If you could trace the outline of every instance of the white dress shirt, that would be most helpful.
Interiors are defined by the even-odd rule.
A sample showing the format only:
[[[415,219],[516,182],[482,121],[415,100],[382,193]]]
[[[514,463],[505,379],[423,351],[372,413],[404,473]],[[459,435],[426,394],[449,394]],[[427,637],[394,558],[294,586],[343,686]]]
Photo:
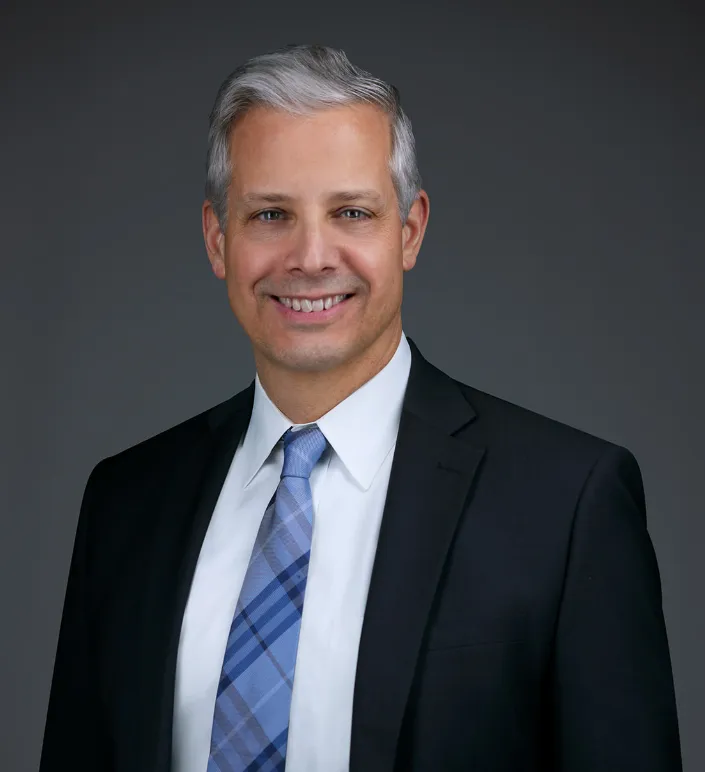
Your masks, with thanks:
[[[312,472],[310,480],[313,495],[314,527],[292,696],[287,752],[287,772],[348,772],[353,694],[360,634],[411,359],[409,345],[403,333],[393,358],[379,373],[316,422],[329,444]],[[270,400],[256,376],[253,410],[249,426],[237,449],[222,488],[201,549],[182,624],[177,663],[173,725],[173,772],[206,772],[216,692],[233,615],[260,523],[267,505],[279,483],[283,462],[282,434],[293,425]]]

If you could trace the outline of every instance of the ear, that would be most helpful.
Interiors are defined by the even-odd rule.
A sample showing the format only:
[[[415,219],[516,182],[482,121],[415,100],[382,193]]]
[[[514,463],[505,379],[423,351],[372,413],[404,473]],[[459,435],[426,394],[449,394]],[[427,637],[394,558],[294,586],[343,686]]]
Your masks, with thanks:
[[[211,202],[207,200],[203,203],[202,212],[202,224],[205,244],[209,259],[211,263],[214,274],[220,279],[225,279],[225,260],[224,258],[225,238]]]
[[[402,229],[402,256],[403,270],[407,271],[414,267],[424,236],[430,212],[430,202],[427,194],[422,188],[413,203],[406,221]]]

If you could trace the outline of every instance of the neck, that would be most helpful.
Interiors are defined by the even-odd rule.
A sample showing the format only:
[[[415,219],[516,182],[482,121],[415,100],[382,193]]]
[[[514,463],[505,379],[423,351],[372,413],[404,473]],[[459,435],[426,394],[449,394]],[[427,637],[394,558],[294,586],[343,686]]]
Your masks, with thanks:
[[[257,372],[262,386],[270,399],[283,414],[295,424],[302,424],[316,421],[372,378],[388,364],[397,349],[401,336],[402,329],[401,320],[357,358],[328,371],[304,371],[285,369],[268,360],[256,361]]]

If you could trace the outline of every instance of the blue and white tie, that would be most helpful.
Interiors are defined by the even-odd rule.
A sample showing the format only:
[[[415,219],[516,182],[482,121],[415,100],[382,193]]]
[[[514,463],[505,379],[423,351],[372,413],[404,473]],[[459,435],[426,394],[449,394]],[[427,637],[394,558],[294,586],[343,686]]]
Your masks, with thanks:
[[[310,552],[313,523],[312,495],[309,479],[312,470],[325,449],[327,441],[316,424],[294,432],[290,428],[284,436],[284,462],[279,485],[265,512],[255,543],[236,608],[228,640],[215,704],[208,772],[283,772],[285,765],[291,698]]]

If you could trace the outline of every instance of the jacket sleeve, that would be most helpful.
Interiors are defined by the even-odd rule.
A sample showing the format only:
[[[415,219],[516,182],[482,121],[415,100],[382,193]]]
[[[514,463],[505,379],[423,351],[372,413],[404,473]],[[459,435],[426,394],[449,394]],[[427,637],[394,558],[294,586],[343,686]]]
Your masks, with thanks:
[[[91,472],[86,485],[80,511],[70,566],[56,653],[46,721],[40,766],[40,772],[89,772],[107,772],[111,770],[109,739],[105,731],[104,716],[99,695],[98,676],[91,625],[90,588],[89,569],[93,546],[90,538],[97,481],[102,461]]]
[[[585,483],[575,513],[564,587],[556,630],[553,677],[557,768],[564,772],[677,772],[682,769],[673,679],[662,605],[660,576],[652,543],[647,531],[643,483],[638,463],[628,450],[613,445],[598,460]]]

